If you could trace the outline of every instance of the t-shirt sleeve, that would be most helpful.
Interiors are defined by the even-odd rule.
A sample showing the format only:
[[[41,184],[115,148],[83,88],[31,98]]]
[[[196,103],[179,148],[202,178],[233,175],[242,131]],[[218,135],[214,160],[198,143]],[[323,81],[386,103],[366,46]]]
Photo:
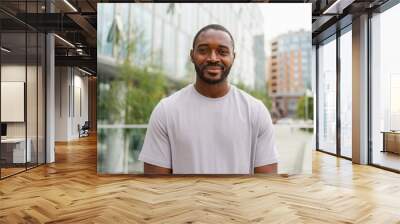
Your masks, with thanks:
[[[276,147],[276,142],[275,138],[274,129],[269,111],[261,101],[259,101],[260,105],[258,110],[258,114],[256,124],[258,124],[258,131],[256,144],[255,149],[255,156],[254,167],[258,167],[270,164],[277,163],[278,161],[278,155]]]
[[[144,162],[154,165],[166,168],[171,168],[171,151],[170,144],[168,136],[166,123],[167,123],[165,111],[163,107],[163,101],[160,101],[154,109],[151,115],[146,133],[145,140],[138,159]]]

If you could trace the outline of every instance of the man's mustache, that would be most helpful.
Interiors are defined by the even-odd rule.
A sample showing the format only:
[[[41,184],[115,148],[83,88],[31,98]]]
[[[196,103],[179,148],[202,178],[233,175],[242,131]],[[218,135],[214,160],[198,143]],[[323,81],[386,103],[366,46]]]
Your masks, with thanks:
[[[225,68],[225,66],[221,64],[217,63],[209,63],[207,64],[203,66],[202,65],[202,69],[206,69],[208,67],[220,67],[223,71]]]

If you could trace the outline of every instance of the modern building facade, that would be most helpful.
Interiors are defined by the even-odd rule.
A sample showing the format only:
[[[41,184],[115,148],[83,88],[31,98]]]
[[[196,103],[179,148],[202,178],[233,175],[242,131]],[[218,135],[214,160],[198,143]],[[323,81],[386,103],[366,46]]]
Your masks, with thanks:
[[[254,37],[253,51],[254,53],[255,63],[254,67],[255,73],[255,79],[254,88],[258,90],[266,91],[266,54],[264,46],[265,38],[264,40],[264,35],[258,35]]]
[[[311,90],[311,70],[312,66],[311,59],[311,33],[302,30],[281,35],[271,41],[271,51],[269,59],[268,80],[268,91],[269,95],[272,99],[272,114],[274,118],[294,117],[299,99],[305,95],[307,89]]]
[[[231,32],[235,42],[235,51],[238,52],[230,77],[235,84],[241,82],[254,89],[256,74],[256,60],[254,49],[259,48],[263,49],[263,42],[255,39],[256,35],[262,34],[263,30],[262,14],[259,8],[246,4],[203,4],[199,3],[185,4],[164,3],[160,4],[105,4],[99,4],[99,23],[103,25],[98,28],[98,51],[100,63],[107,65],[116,64],[115,60],[124,60],[128,53],[126,47],[135,35],[139,34],[136,39],[138,47],[130,60],[135,64],[149,63],[159,66],[170,79],[184,79],[193,80],[195,76],[189,55],[193,39],[197,31],[208,24],[215,23],[223,25]],[[117,44],[110,33],[119,33],[121,39]]]

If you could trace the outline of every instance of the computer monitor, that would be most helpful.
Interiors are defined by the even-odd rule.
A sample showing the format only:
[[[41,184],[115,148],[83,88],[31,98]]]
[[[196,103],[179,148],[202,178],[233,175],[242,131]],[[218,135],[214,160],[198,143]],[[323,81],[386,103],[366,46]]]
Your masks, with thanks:
[[[1,136],[7,136],[7,124],[5,123],[1,123]]]

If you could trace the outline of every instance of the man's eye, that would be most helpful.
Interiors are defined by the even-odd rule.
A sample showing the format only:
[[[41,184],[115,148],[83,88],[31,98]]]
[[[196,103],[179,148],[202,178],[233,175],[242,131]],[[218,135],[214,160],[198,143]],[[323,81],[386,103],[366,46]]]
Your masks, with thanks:
[[[203,48],[199,48],[198,51],[200,53],[206,53],[207,51],[207,49]]]
[[[219,54],[223,55],[227,55],[229,52],[225,50],[221,50],[220,49]]]

